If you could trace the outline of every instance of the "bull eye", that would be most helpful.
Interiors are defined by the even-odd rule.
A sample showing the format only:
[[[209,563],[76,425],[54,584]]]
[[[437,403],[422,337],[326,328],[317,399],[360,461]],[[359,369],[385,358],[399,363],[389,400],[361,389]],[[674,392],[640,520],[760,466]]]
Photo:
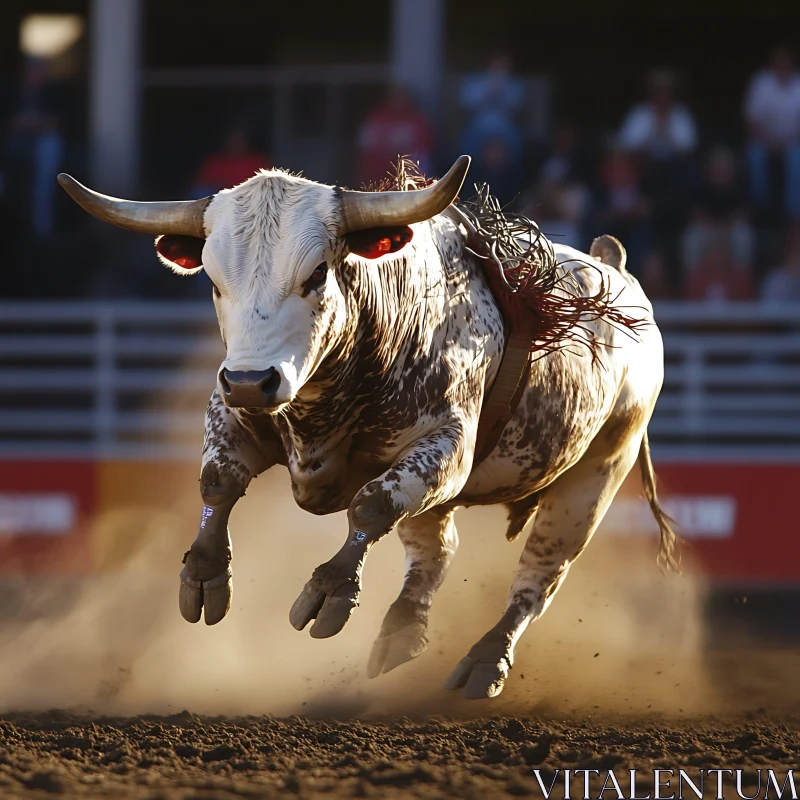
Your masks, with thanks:
[[[319,288],[325,282],[328,270],[328,266],[326,262],[323,262],[318,265],[305,283],[303,289],[303,296],[307,295],[309,292]]]

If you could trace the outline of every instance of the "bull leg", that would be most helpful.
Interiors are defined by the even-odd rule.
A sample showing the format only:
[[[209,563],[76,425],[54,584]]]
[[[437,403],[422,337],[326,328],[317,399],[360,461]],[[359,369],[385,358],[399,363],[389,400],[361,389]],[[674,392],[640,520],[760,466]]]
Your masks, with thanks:
[[[368,677],[374,678],[422,654],[429,643],[426,637],[429,612],[435,593],[442,584],[458,545],[458,536],[454,520],[454,510],[435,508],[416,517],[403,520],[398,527],[399,536],[406,549],[406,572],[403,587],[398,597],[390,607],[383,621],[380,633],[373,646],[367,670]]]
[[[612,456],[587,454],[581,461],[561,476],[549,487],[541,492],[535,522],[524,548],[510,591],[506,611],[497,624],[479,640],[459,663],[445,682],[445,689],[455,690],[465,688],[465,696],[470,699],[492,698],[500,693],[513,663],[514,647],[529,623],[544,612],[566,576],[570,566],[581,553],[601,521],[621,484],[637,459],[640,435]]]
[[[205,420],[205,436],[200,484],[203,505],[198,535],[190,549],[184,556],[184,567],[180,576],[179,607],[184,618],[190,622],[198,622],[203,610],[206,624],[212,625],[222,620],[230,609],[232,590],[231,556],[232,548],[228,525],[229,516],[238,499],[243,496],[252,478],[274,465],[278,459],[277,443],[268,430],[257,441],[253,431],[248,431],[215,391],[209,403]]]
[[[535,515],[538,506],[539,498],[538,494],[533,494],[519,500],[511,502],[507,504],[508,514],[508,528],[506,534],[507,541],[515,541],[519,535]]]
[[[290,610],[290,623],[300,631],[312,620],[316,620],[310,631],[313,638],[325,638],[335,635],[343,628],[358,603],[361,573],[368,549],[403,519],[414,516],[454,498],[466,482],[471,464],[472,452],[460,421],[454,421],[415,443],[387,472],[360,489],[348,509],[349,535],[341,550],[329,561],[317,568]]]

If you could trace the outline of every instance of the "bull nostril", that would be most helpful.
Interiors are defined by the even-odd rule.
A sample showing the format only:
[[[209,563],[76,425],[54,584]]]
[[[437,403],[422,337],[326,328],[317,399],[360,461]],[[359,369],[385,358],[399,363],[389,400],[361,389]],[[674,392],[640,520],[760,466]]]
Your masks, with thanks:
[[[270,408],[276,404],[276,394],[281,381],[281,374],[276,368],[270,368],[263,370],[230,370],[226,368],[220,370],[218,377],[219,391],[223,395],[226,405],[236,408]]]
[[[266,395],[274,395],[278,390],[281,380],[280,372],[274,368],[270,368],[268,371],[268,375],[262,383],[262,392]]]

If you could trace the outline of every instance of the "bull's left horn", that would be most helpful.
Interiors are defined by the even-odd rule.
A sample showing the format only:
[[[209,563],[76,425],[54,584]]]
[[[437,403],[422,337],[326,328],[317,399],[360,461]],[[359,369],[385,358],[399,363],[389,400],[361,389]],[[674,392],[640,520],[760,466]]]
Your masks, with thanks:
[[[413,191],[365,192],[355,191],[346,191],[342,193],[342,222],[339,235],[375,227],[408,225],[429,219],[445,210],[457,196],[462,186],[471,161],[469,156],[461,155],[444,177],[429,187]]]
[[[206,235],[204,223],[204,213],[214,196],[190,201],[142,202],[132,201],[110,197],[91,190],[67,174],[61,172],[58,176],[58,182],[74,201],[89,213],[99,219],[127,230],[155,235],[178,234],[204,239]]]

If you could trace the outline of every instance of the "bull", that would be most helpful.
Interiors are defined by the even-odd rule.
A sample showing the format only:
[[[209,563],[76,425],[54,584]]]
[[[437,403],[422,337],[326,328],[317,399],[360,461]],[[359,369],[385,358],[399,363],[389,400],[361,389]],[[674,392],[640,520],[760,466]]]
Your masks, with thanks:
[[[618,304],[639,309],[643,323],[633,336],[601,316],[581,322],[570,338],[602,344],[590,359],[572,347],[558,348],[531,363],[514,413],[486,458],[475,459],[480,409],[500,369],[507,337],[503,316],[464,225],[448,211],[461,189],[470,160],[463,155],[442,179],[418,191],[348,191],[277,170],[263,171],[236,187],[197,201],[141,203],[102,196],[63,174],[59,183],[90,214],[126,229],[155,235],[158,258],[179,275],[204,270],[213,283],[214,305],[226,351],[206,413],[200,487],[203,505],[199,533],[184,559],[179,598],[180,612],[189,622],[219,623],[231,608],[232,580],[229,514],[254,477],[278,464],[288,467],[295,503],[315,515],[347,510],[348,534],[339,552],[316,569],[290,610],[290,624],[318,639],[339,634],[357,605],[366,555],[377,541],[396,529],[408,555],[403,587],[387,612],[369,658],[368,675],[376,678],[426,650],[429,611],[458,546],[454,512],[460,506],[502,504],[508,509],[508,539],[513,539],[533,520],[502,616],[455,667],[444,686],[473,698],[494,697],[504,689],[520,634],[545,610],[602,519],[627,473],[639,461],[646,495],[661,529],[661,557],[671,562],[675,536],[657,500],[646,430],[664,378],[662,341],[645,294],[625,267],[625,250],[613,237],[600,237],[588,255],[555,243],[550,251],[557,266],[570,277],[577,298],[609,292]]]

